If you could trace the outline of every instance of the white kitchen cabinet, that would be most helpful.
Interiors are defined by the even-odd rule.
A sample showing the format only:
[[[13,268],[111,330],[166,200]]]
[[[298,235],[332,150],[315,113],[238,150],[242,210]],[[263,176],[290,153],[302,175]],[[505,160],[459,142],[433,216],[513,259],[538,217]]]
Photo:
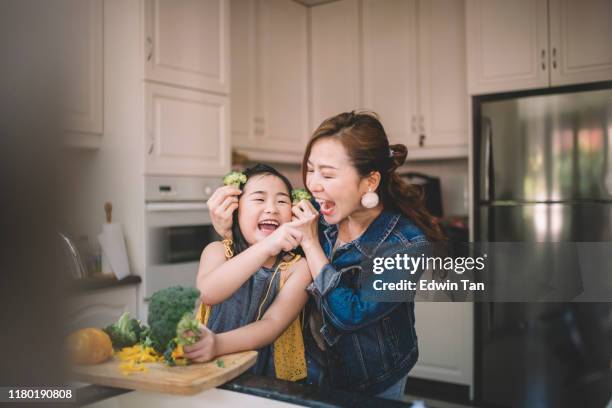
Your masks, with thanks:
[[[423,302],[415,302],[415,325],[418,338],[419,358],[409,375],[413,377],[472,386],[473,368],[473,304],[469,302]]]
[[[419,121],[416,125],[420,131],[417,143],[421,148],[417,153],[424,157],[432,154],[438,157],[467,156],[468,132],[468,111],[469,99],[467,91],[467,85],[464,6],[464,0],[419,0],[418,4],[419,70]]]
[[[88,327],[95,327],[102,328],[116,321],[124,312],[129,312],[131,317],[137,317],[137,285],[127,285],[121,287],[115,288],[95,290],[81,294],[68,300],[68,318],[67,323],[70,330]]]
[[[363,80],[364,108],[375,112],[379,115],[391,143],[403,143],[410,147],[417,147],[418,140],[417,118],[419,114],[418,103],[419,98],[418,77],[418,47],[417,0],[363,0],[363,63],[364,73]],[[356,104],[352,108],[360,106]]]
[[[287,0],[237,1],[231,4],[232,46],[232,97],[233,105],[231,117],[234,146],[252,160],[290,161],[299,162],[309,135],[308,110],[308,29],[307,8],[296,2]]]
[[[468,84],[470,93],[474,94],[544,87],[549,84],[547,0],[518,0],[514,1],[496,0],[466,0],[466,18],[468,53]]]
[[[103,44],[103,25],[104,5],[103,0],[72,0],[65,6],[66,14],[62,47],[64,64],[62,70],[63,77],[62,88],[64,119],[63,127],[66,133],[66,140],[69,145],[77,147],[96,148],[100,146],[103,129]]]
[[[152,83],[146,83],[145,109],[146,121],[145,132],[147,140],[146,153],[146,174],[167,175],[201,175],[206,176],[223,175],[230,170],[229,97]]]
[[[155,81],[218,93],[226,94],[230,91],[229,76],[229,0],[145,0],[145,76],[147,80]]]
[[[465,62],[464,5],[462,1],[450,0],[394,0],[390,1],[364,0],[362,13],[363,23],[363,81],[364,107],[378,113],[392,143],[404,143],[409,147],[408,159],[455,157],[467,156],[467,107],[468,101]]]
[[[360,30],[360,4],[358,0],[341,0],[317,6],[311,8],[311,24],[310,28],[311,42],[311,71],[312,79],[311,88],[312,92],[311,105],[311,130],[316,129],[323,120],[339,113],[362,108],[362,86]]]
[[[540,88],[554,86],[608,80],[612,80],[612,48],[609,43],[612,36],[612,3],[607,0],[519,0],[510,2],[502,0],[466,0],[466,18],[468,53],[468,85],[470,94],[479,94]]]
[[[551,85],[561,85],[610,80],[612,80],[612,0],[549,0],[550,30]]]

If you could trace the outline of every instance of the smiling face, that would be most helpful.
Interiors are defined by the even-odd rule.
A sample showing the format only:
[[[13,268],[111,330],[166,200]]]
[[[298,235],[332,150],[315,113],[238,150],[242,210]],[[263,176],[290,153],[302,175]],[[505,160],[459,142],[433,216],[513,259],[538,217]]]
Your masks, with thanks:
[[[283,223],[291,221],[292,216],[291,207],[291,201],[288,189],[284,182],[276,176],[269,174],[260,174],[250,177],[243,189],[243,192],[239,200],[238,215],[238,221],[242,234],[249,245],[252,245],[260,241],[269,235],[274,231]]]
[[[307,163],[306,182],[308,188],[321,207],[320,212],[324,217],[326,222],[330,224],[336,224],[342,221],[352,214],[363,209],[361,205],[361,198],[368,190],[368,184],[365,178],[360,178],[356,169],[351,163],[346,150],[339,140],[329,138],[322,138],[313,144]]]

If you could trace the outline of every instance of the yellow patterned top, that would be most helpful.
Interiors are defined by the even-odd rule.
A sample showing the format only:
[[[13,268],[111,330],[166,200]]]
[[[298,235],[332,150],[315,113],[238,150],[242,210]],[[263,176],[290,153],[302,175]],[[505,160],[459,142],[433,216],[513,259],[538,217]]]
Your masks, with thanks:
[[[275,341],[273,345],[274,349],[274,361],[276,378],[284,380],[297,381],[306,378],[307,372],[301,320],[299,315],[280,336]],[[279,290],[283,287],[288,277],[288,271],[290,267],[298,261],[302,257],[299,255],[293,255],[292,260],[280,262],[273,274],[266,294],[260,305],[257,320],[261,319],[262,308],[265,303],[267,298],[276,274],[280,271],[281,275]],[[200,304],[196,317],[202,324],[207,325],[211,310],[210,305]],[[224,240],[223,243],[225,247],[225,255],[227,259],[233,257],[232,240]]]

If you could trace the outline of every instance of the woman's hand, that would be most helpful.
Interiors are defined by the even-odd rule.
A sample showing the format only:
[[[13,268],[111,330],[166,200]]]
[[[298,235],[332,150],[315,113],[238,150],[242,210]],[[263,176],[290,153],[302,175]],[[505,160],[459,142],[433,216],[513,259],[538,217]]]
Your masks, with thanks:
[[[231,230],[232,226],[232,214],[238,207],[238,196],[242,193],[241,190],[233,186],[224,186],[218,188],[213,194],[207,202],[212,223],[215,230],[222,238],[232,239],[232,234]]]
[[[301,243],[302,247],[316,243],[318,243],[318,224],[319,214],[310,201],[302,200],[297,205],[293,206],[292,211],[295,219],[303,222],[300,226],[300,230],[302,233],[302,241]]]
[[[216,334],[203,325],[200,325],[200,340],[193,344],[188,346],[184,346],[183,350],[185,357],[192,361],[202,363],[210,361],[217,356],[217,347]]]

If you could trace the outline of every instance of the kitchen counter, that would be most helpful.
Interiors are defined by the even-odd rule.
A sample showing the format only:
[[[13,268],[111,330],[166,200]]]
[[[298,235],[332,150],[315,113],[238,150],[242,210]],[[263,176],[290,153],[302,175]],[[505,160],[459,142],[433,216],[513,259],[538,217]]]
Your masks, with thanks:
[[[164,406],[164,401],[172,398],[188,400],[196,405],[205,401],[197,401],[209,393],[210,399],[214,399],[217,404],[224,400],[230,403],[229,399],[240,399],[246,401],[248,396],[252,396],[252,402],[258,401],[263,398],[280,402],[279,406],[287,406],[283,403],[320,408],[329,407],[372,407],[381,408],[406,407],[406,403],[387,400],[336,390],[331,390],[258,376],[246,373],[216,389],[210,390],[194,396],[179,396],[156,394],[101,386],[91,385],[78,389],[76,393],[78,405],[93,404],[94,408],[119,407],[139,406],[143,403],[151,408],[155,408],[150,402],[159,401],[160,406]],[[121,400],[120,404],[111,402],[116,397]],[[245,394],[241,396],[233,393],[221,392],[221,390]],[[232,405],[239,401],[232,401]]]

